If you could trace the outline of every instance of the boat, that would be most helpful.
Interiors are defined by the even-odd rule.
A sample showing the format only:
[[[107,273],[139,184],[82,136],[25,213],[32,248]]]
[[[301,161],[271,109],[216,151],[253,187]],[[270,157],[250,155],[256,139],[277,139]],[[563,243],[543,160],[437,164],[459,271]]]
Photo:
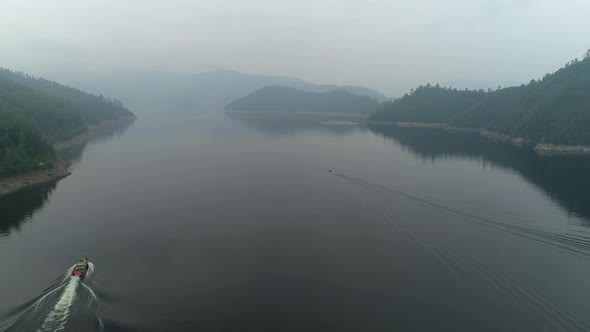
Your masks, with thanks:
[[[88,270],[89,263],[88,258],[84,257],[83,257],[76,263],[74,268],[72,272],[72,276],[76,276],[80,278],[81,279],[83,279],[86,274]]]

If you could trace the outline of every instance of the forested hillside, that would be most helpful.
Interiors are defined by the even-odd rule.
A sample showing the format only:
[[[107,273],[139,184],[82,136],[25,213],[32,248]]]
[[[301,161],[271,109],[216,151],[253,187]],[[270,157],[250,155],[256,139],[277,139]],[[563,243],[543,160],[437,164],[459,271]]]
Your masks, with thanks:
[[[409,94],[404,95],[403,97],[392,102],[383,103],[383,109],[371,115],[370,119],[376,121],[422,122],[431,123],[446,123],[459,116],[474,105],[482,101],[487,94],[483,91],[460,90],[441,87],[438,85],[432,86],[428,83],[427,85],[418,87]]]
[[[430,85],[420,87],[411,93],[391,103],[385,103],[383,109],[371,115],[370,119],[377,121],[402,121],[436,123],[446,123],[460,127],[483,128],[495,131],[515,137],[523,137],[544,143],[567,144],[590,144],[590,50],[583,60],[573,60],[554,73],[545,75],[541,80],[531,80],[529,84],[492,91],[462,91]]]
[[[288,87],[280,86],[269,86],[258,90],[251,94],[235,101],[226,106],[227,110],[248,111],[281,112],[289,112],[293,113],[302,112],[327,113],[369,113],[376,110],[380,107],[378,102],[366,96],[357,95],[346,91],[338,90],[320,93],[303,91]]]
[[[53,140],[68,138],[85,131],[87,127],[85,120],[82,114],[74,109],[70,104],[62,100],[49,97],[35,90],[17,84],[10,80],[0,77],[0,110],[6,112],[16,114],[29,121],[34,126],[38,128],[48,139]]]
[[[2,111],[0,105],[0,177],[12,175],[30,170],[46,168],[51,166],[54,159],[54,152],[52,146],[45,141],[39,131],[26,120],[22,117],[13,113]]]
[[[113,120],[124,117],[130,117],[134,115],[126,108],[121,101],[114,99],[108,99],[103,96],[98,96],[42,78],[38,78],[33,76],[18,72],[14,72],[7,69],[0,68],[0,76],[11,80],[20,85],[26,86],[42,93],[48,96],[58,98],[70,104],[73,109],[79,112],[89,124],[107,120]]]
[[[49,142],[57,141],[70,138],[83,133],[88,129],[88,125],[110,120],[134,116],[131,112],[124,107],[121,102],[93,95],[50,81],[14,72],[4,69],[0,69],[0,177],[12,175],[32,170],[50,167],[55,159],[53,148]]]

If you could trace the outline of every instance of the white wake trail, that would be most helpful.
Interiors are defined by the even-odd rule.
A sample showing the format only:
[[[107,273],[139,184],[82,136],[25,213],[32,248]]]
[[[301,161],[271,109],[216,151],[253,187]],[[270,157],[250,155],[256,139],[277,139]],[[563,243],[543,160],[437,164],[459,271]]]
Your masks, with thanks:
[[[90,280],[90,279],[93,275],[95,271],[94,263],[90,262],[88,264],[88,270],[85,277],[85,280]]]
[[[62,279],[62,283],[64,282],[71,276],[74,269],[76,265],[72,265],[64,274]]]
[[[89,306],[94,300],[97,304],[98,303],[98,299],[93,290],[87,286],[83,283],[80,284],[83,286],[87,291],[88,289],[89,294],[91,295],[89,301]]]
[[[50,332],[60,331],[64,329],[70,313],[70,309],[75,299],[77,288],[80,281],[80,277],[71,277],[70,282],[67,284],[61,297],[52,310],[46,318],[42,326],[37,332]]]

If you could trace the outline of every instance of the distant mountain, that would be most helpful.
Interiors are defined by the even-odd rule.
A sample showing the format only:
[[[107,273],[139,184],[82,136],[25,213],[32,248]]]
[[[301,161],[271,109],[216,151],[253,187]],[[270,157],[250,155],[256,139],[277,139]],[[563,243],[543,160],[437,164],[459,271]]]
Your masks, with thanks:
[[[295,88],[300,90],[314,92],[325,92],[340,89],[360,95],[365,95],[379,101],[390,100],[379,92],[364,87],[354,86],[320,85],[314,84],[295,78],[278,76],[247,74],[230,70],[218,70],[194,74],[183,74],[135,70],[133,71],[115,72],[101,78],[85,79],[78,79],[76,85],[83,86],[88,89],[119,98],[127,104],[132,105],[139,109],[148,109],[160,111],[172,110],[185,112],[222,110],[228,103],[245,96],[263,87],[271,85],[277,85]]]
[[[193,75],[191,75],[185,88],[178,92],[178,99],[188,105],[192,100],[197,105],[203,108],[221,109],[226,105],[236,99],[247,95],[265,86],[272,85],[279,85],[295,87],[302,87],[309,84],[301,80],[294,78],[274,76],[245,74],[235,71],[219,70]]]
[[[347,91],[358,95],[370,97],[380,102],[390,99],[376,91],[365,87],[357,86],[322,85],[314,84],[295,78],[279,76],[259,75],[241,73],[236,71],[220,70],[191,75],[188,87],[180,94],[186,96],[198,96],[200,100],[207,100],[211,105],[224,106],[238,98],[243,97],[257,90],[267,86],[280,86],[289,87],[304,91],[313,92],[327,92],[337,90]]]
[[[312,92],[304,91],[289,87],[273,85],[262,88],[252,93],[245,97],[239,98],[226,106],[226,110],[250,112],[276,112],[299,113],[309,112],[318,113],[369,113],[378,109],[380,105],[377,101],[366,96],[361,96],[342,90],[337,90],[326,92]]]
[[[454,126],[487,129],[514,137],[523,137],[538,143],[546,143],[576,145],[590,145],[590,50],[583,60],[573,60],[564,67],[552,74],[546,74],[541,80],[532,80],[529,84],[486,92],[482,90],[477,91],[459,90],[429,85],[420,87],[401,98],[390,103],[385,103],[383,109],[371,115],[370,119],[377,121],[390,121],[447,123]]]
[[[387,97],[379,92],[369,88],[361,86],[351,85],[345,85],[341,86],[337,85],[317,85],[308,83],[307,85],[300,87],[301,90],[315,92],[327,92],[336,90],[340,90],[350,92],[350,93],[362,96],[366,96],[379,102],[383,102],[392,100],[392,98]]]

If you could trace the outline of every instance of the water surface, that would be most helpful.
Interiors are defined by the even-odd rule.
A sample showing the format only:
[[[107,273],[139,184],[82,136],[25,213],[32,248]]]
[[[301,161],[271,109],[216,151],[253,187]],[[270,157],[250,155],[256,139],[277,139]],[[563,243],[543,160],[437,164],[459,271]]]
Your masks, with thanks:
[[[588,199],[590,161],[586,158],[540,157],[531,152],[485,141],[477,136],[451,135],[439,130],[391,128],[365,128],[347,119],[281,116],[150,116],[62,155],[74,161],[72,175],[62,181],[26,191],[0,201],[0,331],[18,321],[13,330],[37,330],[65,295],[72,300],[64,330],[76,330],[80,323],[107,331],[162,331],[171,330],[232,331],[240,330],[319,331],[587,331],[590,327],[590,264],[590,203]],[[65,271],[82,255],[89,257],[97,269],[89,285],[97,299],[96,303],[78,287],[74,296],[62,279]],[[37,311],[30,310],[45,294],[64,285],[45,299]]]

